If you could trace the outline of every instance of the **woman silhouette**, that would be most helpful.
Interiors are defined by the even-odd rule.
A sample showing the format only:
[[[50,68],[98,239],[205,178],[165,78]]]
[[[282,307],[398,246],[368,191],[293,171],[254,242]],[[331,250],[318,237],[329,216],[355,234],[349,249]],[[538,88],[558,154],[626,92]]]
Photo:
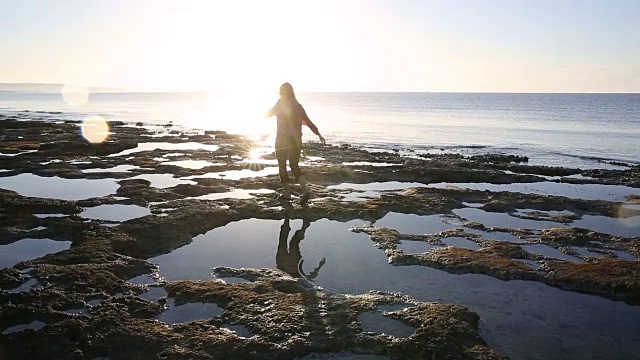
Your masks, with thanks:
[[[289,180],[286,165],[287,159],[296,180],[302,187],[302,195],[300,200],[303,205],[310,199],[310,193],[306,185],[306,181],[298,164],[300,157],[302,142],[302,125],[309,127],[319,138],[322,144],[327,144],[324,138],[319,132],[317,128],[309,118],[301,104],[296,99],[292,86],[288,83],[285,83],[280,86],[280,98],[272,109],[268,111],[267,117],[277,116],[277,134],[275,143],[276,157],[278,162],[280,179],[284,189],[282,197],[287,200],[291,200],[291,194]]]

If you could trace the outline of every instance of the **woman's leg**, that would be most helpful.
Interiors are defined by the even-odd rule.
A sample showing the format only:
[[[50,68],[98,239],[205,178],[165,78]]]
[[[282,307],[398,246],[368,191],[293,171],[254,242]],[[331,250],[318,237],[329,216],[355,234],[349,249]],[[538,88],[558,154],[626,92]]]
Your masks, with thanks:
[[[278,159],[280,177],[283,188],[283,196],[286,200],[290,200],[291,198],[291,193],[289,179],[286,167],[286,159],[282,160]]]
[[[299,166],[300,152],[299,150],[295,150],[290,153],[289,158],[289,163],[293,174],[296,181],[299,181],[302,176],[303,176],[302,171]]]
[[[299,166],[300,155],[301,149],[301,140],[295,142],[292,150],[289,155],[289,160],[291,169],[297,182],[301,185],[303,194],[300,200],[304,203],[309,200],[310,195],[308,189],[306,185],[306,180]]]
[[[286,166],[287,159],[289,156],[289,147],[277,138],[276,143],[276,158],[278,162],[280,180],[283,186],[283,197],[286,199],[290,199],[291,195],[289,182],[289,178]]]

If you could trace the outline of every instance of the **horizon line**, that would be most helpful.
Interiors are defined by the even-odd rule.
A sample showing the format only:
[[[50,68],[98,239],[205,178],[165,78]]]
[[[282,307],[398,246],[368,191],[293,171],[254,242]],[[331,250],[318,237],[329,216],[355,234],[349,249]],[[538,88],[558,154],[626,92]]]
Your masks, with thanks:
[[[463,94],[592,94],[596,95],[601,94],[640,94],[640,91],[630,92],[608,91],[588,91],[584,92],[568,91],[488,91],[478,90],[474,91],[436,90],[328,90],[295,90],[299,93],[417,93]],[[96,90],[90,92],[95,94],[104,93],[119,93],[123,94],[130,93],[146,94],[179,93],[220,93],[226,91],[223,89],[181,89],[137,88],[133,87],[129,88],[120,87],[83,85],[58,83],[13,82],[0,82],[0,88],[2,85],[21,86],[63,86],[68,85],[77,86],[81,86],[91,90],[92,88]],[[56,91],[22,90],[4,90],[0,89],[0,93],[13,92],[46,93],[56,93]]]

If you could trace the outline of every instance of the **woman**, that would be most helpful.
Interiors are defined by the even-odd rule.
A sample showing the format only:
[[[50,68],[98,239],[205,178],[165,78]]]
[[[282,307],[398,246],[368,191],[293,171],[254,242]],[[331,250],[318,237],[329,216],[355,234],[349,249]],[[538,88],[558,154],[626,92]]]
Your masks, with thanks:
[[[296,99],[292,86],[288,83],[285,83],[280,86],[280,98],[272,109],[267,113],[267,117],[277,116],[277,134],[275,143],[276,157],[278,162],[280,179],[284,189],[282,197],[287,200],[291,200],[291,194],[289,180],[286,165],[287,158],[295,178],[302,187],[301,203],[304,204],[309,200],[310,194],[307,188],[305,179],[298,164],[300,157],[302,142],[302,125],[309,127],[319,138],[322,144],[326,144],[324,137],[320,134],[317,128],[310,120],[301,104]]]

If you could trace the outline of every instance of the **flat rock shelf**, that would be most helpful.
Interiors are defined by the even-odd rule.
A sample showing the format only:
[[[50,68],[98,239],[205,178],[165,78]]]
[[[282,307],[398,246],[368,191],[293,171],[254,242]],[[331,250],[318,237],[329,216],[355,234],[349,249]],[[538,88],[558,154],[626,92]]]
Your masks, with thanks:
[[[297,201],[302,189],[293,184],[293,201],[283,202],[272,144],[218,131],[173,130],[160,134],[149,128],[112,122],[107,142],[89,145],[80,135],[78,123],[69,120],[42,121],[0,116],[0,329],[0,357],[4,359],[418,359],[629,359],[637,357],[640,339],[640,167],[632,164],[593,169],[551,167],[505,155],[464,156],[459,154],[370,151],[349,146],[323,146],[312,142],[303,145],[302,166],[314,196],[302,207]]]

